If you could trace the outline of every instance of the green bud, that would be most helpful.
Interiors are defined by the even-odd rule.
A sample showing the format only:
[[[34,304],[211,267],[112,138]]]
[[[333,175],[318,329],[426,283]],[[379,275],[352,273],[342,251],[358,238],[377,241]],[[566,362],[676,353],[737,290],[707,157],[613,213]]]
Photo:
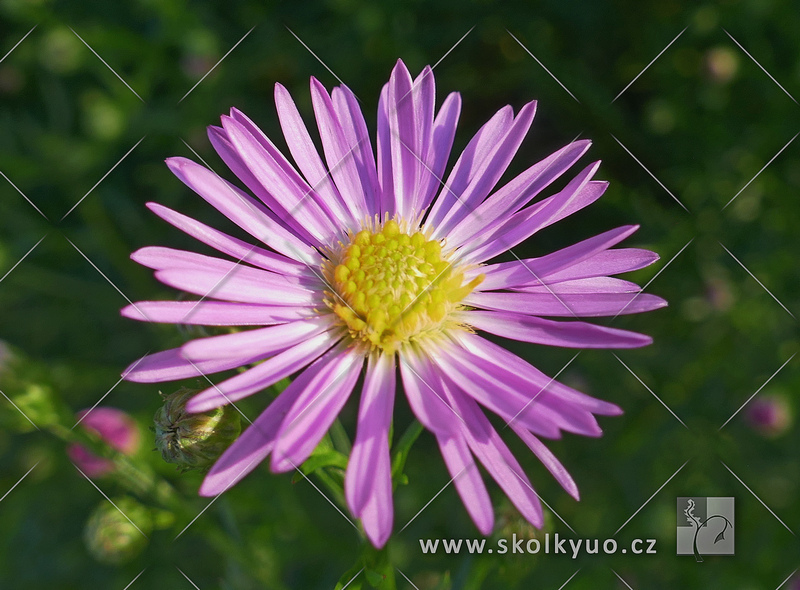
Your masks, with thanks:
[[[185,407],[189,399],[196,394],[198,390],[183,388],[164,397],[164,404],[155,414],[155,422],[156,444],[166,462],[176,464],[181,471],[196,469],[206,472],[221,454],[234,442],[241,432],[241,423],[239,414],[235,408],[226,406],[202,413],[188,413]]]
[[[118,565],[129,561],[138,555],[146,547],[148,540],[147,536],[152,530],[152,517],[148,509],[129,497],[115,498],[114,503],[119,509],[105,501],[96,508],[86,523],[84,538],[89,553],[100,562],[112,565]]]

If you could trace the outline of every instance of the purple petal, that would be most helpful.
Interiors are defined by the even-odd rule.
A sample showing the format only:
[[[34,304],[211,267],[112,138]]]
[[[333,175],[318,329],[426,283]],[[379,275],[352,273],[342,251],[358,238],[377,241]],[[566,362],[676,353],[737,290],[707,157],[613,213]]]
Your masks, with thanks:
[[[399,59],[392,72],[388,86],[388,95],[387,108],[390,137],[393,189],[395,208],[397,213],[405,219],[413,218],[413,197],[417,189],[419,161],[421,155],[415,149],[417,145],[417,132],[412,93],[412,79],[406,67]]]
[[[169,223],[198,240],[238,260],[244,261],[269,271],[296,276],[311,274],[305,265],[296,262],[284,256],[277,254],[230,236],[191,218],[159,204],[150,202],[145,205],[157,215]]]
[[[431,143],[427,153],[426,164],[421,171],[422,177],[419,184],[416,207],[418,211],[424,211],[428,209],[436,193],[443,181],[446,166],[452,147],[461,108],[461,99],[459,93],[452,93],[447,96],[434,120],[431,135]]]
[[[211,171],[185,158],[169,158],[166,162],[175,175],[190,188],[212,205],[221,213],[255,238],[265,243],[278,252],[294,260],[314,265],[319,264],[320,256],[316,251],[277,222],[269,210],[249,196]]]
[[[366,531],[377,548],[384,545],[391,531],[392,518],[385,516],[393,514],[391,466],[389,451],[389,431],[391,424],[395,390],[395,366],[394,355],[381,354],[371,356],[367,367],[359,410],[357,433],[350,456],[345,477],[345,493],[348,504],[353,514],[362,519]],[[373,518],[364,518],[364,510],[373,499],[376,503]]]
[[[140,301],[121,309],[121,315],[134,320],[165,323],[218,326],[268,325],[309,318],[318,314],[308,308],[263,306],[265,305],[212,301]]]
[[[187,404],[187,410],[191,412],[204,412],[247,397],[268,387],[304,368],[336,343],[336,339],[328,333],[323,333],[300,343],[271,357],[252,368],[205,390],[194,396]]]
[[[445,216],[451,208],[458,205],[458,198],[467,187],[481,165],[505,134],[513,122],[513,110],[509,105],[501,109],[486,123],[480,128],[459,157],[438,196],[433,203],[425,223],[426,228],[438,228]]]
[[[208,497],[219,495],[235,485],[256,467],[272,451],[278,430],[283,419],[302,391],[301,387],[291,387],[309,380],[312,375],[319,371],[319,367],[311,366],[291,385],[278,396],[220,457],[206,476],[199,490],[199,495]]]
[[[347,147],[342,158],[352,159],[355,164],[360,180],[360,185],[357,190],[363,192],[367,210],[370,216],[380,213],[380,187],[378,181],[375,157],[373,152],[368,129],[356,97],[350,89],[343,85],[333,89],[332,94],[333,105],[344,135],[345,142],[340,149]]]
[[[476,463],[463,435],[453,436],[436,436],[439,447],[449,472],[453,478],[453,482],[467,511],[480,532],[484,535],[489,535],[492,531],[494,524],[494,517],[492,503]]]
[[[465,304],[480,308],[555,317],[596,317],[640,313],[665,307],[668,302],[657,296],[643,293],[631,294],[600,293],[596,294],[576,294],[568,293],[557,295],[550,293],[473,292],[463,300]]]
[[[541,504],[526,475],[508,448],[475,402],[467,396],[451,390],[447,395],[456,406],[463,417],[467,426],[463,432],[470,449],[489,472],[524,518],[537,527],[543,526],[543,517]]]
[[[255,352],[260,355],[269,355],[277,353],[299,344],[305,340],[332,329],[333,321],[330,315],[316,318],[301,320],[283,324],[193,340],[184,345],[181,350],[184,357],[195,361],[216,358],[233,358],[251,355]]]
[[[549,278],[554,281],[576,279],[617,274],[638,270],[651,264],[659,259],[659,255],[648,250],[633,248],[621,248],[600,252],[581,262],[576,263],[558,272],[553,273]]]
[[[580,173],[560,192],[536,204],[517,212],[495,230],[484,235],[479,235],[461,249],[464,262],[479,262],[488,260],[512,248],[538,231],[590,204],[599,198],[607,188],[608,182],[590,181],[600,163],[595,162]]]
[[[272,472],[284,472],[295,468],[305,461],[325,434],[350,395],[361,371],[363,363],[363,354],[351,348],[338,347],[333,349],[337,354],[303,386],[303,391],[281,424],[271,462]],[[290,387],[296,386],[297,379]]]
[[[123,372],[123,377],[129,381],[144,383],[152,383],[202,377],[206,375],[239,367],[259,360],[264,357],[253,355],[243,358],[211,359],[193,363],[182,356],[180,347],[147,355],[133,363]]]
[[[469,215],[456,224],[447,235],[449,244],[457,247],[470,240],[476,233],[489,231],[504,221],[530,201],[565,172],[587,151],[591,144],[589,140],[579,140],[568,145],[541,161],[535,164],[490,196]]]
[[[471,310],[459,314],[453,319],[458,319],[469,325],[496,335],[516,340],[554,346],[574,348],[634,348],[652,344],[652,338],[634,332],[582,322],[564,322],[548,320],[516,313]]]
[[[251,123],[243,122],[240,113],[236,112],[236,118],[223,117],[222,122],[229,139],[244,163],[272,198],[268,205],[285,220],[292,219],[293,223],[303,227],[314,239],[317,246],[326,244],[338,233],[336,227],[332,222],[330,212],[323,209],[318,205],[319,197],[261,132]]]
[[[406,347],[399,352],[399,363],[406,397],[413,412],[424,427],[438,436],[451,436],[457,432],[456,422],[458,417],[454,410],[436,389],[438,380],[427,359],[418,355],[412,348]]]
[[[641,288],[636,283],[620,279],[608,277],[594,277],[556,282],[547,280],[545,284],[522,286],[513,290],[528,293],[554,293],[559,296],[563,294],[582,294],[605,293],[628,294],[641,292]]]
[[[432,237],[437,238],[448,236],[450,231],[462,220],[473,215],[476,209],[495,186],[515,155],[533,120],[536,109],[536,101],[525,105],[516,116],[507,131],[484,160],[472,170],[472,177],[466,188],[459,194],[458,203],[453,205],[433,232]]]
[[[282,306],[299,306],[314,307],[320,304],[318,291],[293,285],[289,277],[230,263],[228,268],[170,268],[154,272],[156,279],[171,287],[201,296],[237,302]]]
[[[300,170],[310,184],[327,204],[340,224],[345,227],[353,225],[356,221],[352,216],[337,187],[324,165],[297,108],[288,91],[280,84],[275,85],[275,100],[281,127],[291,154]]]
[[[303,276],[291,275],[285,275],[251,267],[240,261],[234,262],[193,252],[158,246],[148,246],[140,249],[131,254],[131,259],[144,266],[154,270],[179,269],[202,269],[213,270],[225,274],[240,270],[258,279],[274,280],[280,276],[280,281],[310,289],[319,289],[323,287],[321,280],[310,273]],[[253,271],[260,274],[252,274]]]
[[[577,500],[580,500],[578,488],[573,479],[564,466],[546,446],[528,431],[512,423],[511,427],[516,433],[531,450],[554,477],[564,490]]]
[[[311,77],[311,93],[312,101],[328,168],[353,218],[362,219],[368,215],[367,197],[359,175],[357,160],[364,164],[363,142],[353,141],[350,145],[346,140],[344,131],[337,116],[333,102],[325,89],[319,81]]]
[[[523,391],[536,391],[536,400],[545,401],[552,396],[563,403],[577,405],[594,414],[612,416],[622,414],[621,409],[614,404],[594,398],[560,383],[549,377],[521,358],[502,347],[476,335],[466,334],[460,334],[455,337],[462,347],[477,358],[493,359],[498,375],[503,375],[510,386],[515,387]]]
[[[611,230],[541,257],[511,261],[479,267],[467,273],[467,280],[478,274],[484,274],[485,277],[479,287],[481,291],[519,287],[525,285],[540,284],[540,280],[563,271],[568,271],[576,265],[619,243],[637,230],[639,225],[628,225]],[[568,276],[565,278],[581,278]],[[602,274],[617,274],[612,272]]]

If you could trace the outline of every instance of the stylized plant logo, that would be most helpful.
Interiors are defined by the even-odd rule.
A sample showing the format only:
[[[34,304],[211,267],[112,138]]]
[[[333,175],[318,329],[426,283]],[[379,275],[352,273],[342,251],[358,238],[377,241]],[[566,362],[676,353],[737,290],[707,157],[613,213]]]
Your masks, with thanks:
[[[718,514],[709,516],[703,521],[698,517],[694,515],[693,511],[696,505],[693,499],[689,498],[687,502],[687,507],[684,512],[690,525],[692,525],[695,530],[693,538],[693,553],[697,562],[702,562],[703,558],[698,549],[697,542],[699,533],[702,527],[715,518],[721,518],[724,522],[723,527],[714,540],[715,544],[725,539],[724,535],[728,528],[733,528],[732,523],[725,516]]]

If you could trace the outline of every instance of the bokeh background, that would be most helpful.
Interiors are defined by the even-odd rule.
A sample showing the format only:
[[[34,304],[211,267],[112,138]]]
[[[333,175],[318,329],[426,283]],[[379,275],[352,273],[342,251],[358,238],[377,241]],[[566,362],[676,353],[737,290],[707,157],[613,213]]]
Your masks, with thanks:
[[[348,0],[300,3],[246,2],[1,0],[0,10],[0,249],[0,391],[0,588],[329,588],[346,583],[367,560],[371,565],[348,587],[487,588],[740,588],[788,588],[800,563],[800,434],[796,425],[800,302],[800,141],[790,142],[800,129],[800,14],[795,3],[766,0],[681,3],[670,0],[631,2],[367,2]],[[309,49],[358,94],[373,130],[378,93],[398,56],[415,72],[440,60],[466,32],[471,31],[435,68],[438,96],[457,89],[465,100],[456,149],[501,106],[539,99],[537,119],[509,173],[514,174],[577,136],[594,139],[590,157],[603,160],[600,175],[613,183],[601,201],[515,250],[531,257],[625,223],[642,224],[627,244],[656,250],[662,261],[630,277],[671,302],[667,310],[619,318],[612,324],[653,334],[655,345],[636,351],[583,351],[559,377],[626,410],[624,416],[601,420],[606,434],[597,440],[569,436],[550,445],[576,479],[583,499],[577,503],[565,494],[532,456],[510,441],[541,495],[551,507],[546,531],[579,538],[657,538],[657,555],[566,556],[422,555],[418,539],[479,537],[450,485],[378,556],[367,553],[357,533],[307,480],[269,474],[265,466],[213,504],[195,495],[201,475],[179,473],[152,451],[152,416],[160,405],[159,387],[116,382],[133,358],[176,345],[197,334],[122,319],[117,311],[130,300],[177,297],[129,259],[130,252],[144,245],[196,246],[146,210],[152,199],[229,230],[225,223],[168,172],[162,161],[173,154],[202,158],[223,172],[204,134],[233,105],[245,111],[282,147],[272,96],[274,82],[284,83],[309,118],[308,76],[317,76],[329,88],[338,82]],[[101,405],[121,408],[135,417],[145,444],[131,460],[141,490],[120,474],[88,482],[64,454],[76,413],[106,395]],[[696,560],[675,554],[676,500],[680,496],[734,496],[736,555]],[[112,564],[87,547],[87,520],[107,500],[127,501],[151,533]],[[396,530],[415,515],[449,480],[432,438],[423,433],[407,458],[408,483],[396,491]],[[560,371],[576,351],[514,345],[513,349],[552,375]],[[530,534],[494,486],[499,525],[493,539]],[[241,405],[252,417],[267,404],[268,395]],[[401,404],[394,428],[399,434],[412,419]],[[344,412],[343,427],[352,434],[355,406]],[[754,419],[756,403],[767,419]]]

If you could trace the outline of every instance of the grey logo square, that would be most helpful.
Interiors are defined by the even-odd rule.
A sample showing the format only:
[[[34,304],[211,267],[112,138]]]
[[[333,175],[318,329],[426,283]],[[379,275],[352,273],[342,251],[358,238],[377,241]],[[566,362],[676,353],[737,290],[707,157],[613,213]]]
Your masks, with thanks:
[[[677,555],[694,555],[698,562],[703,561],[703,555],[734,555],[734,497],[678,497],[677,502]]]

